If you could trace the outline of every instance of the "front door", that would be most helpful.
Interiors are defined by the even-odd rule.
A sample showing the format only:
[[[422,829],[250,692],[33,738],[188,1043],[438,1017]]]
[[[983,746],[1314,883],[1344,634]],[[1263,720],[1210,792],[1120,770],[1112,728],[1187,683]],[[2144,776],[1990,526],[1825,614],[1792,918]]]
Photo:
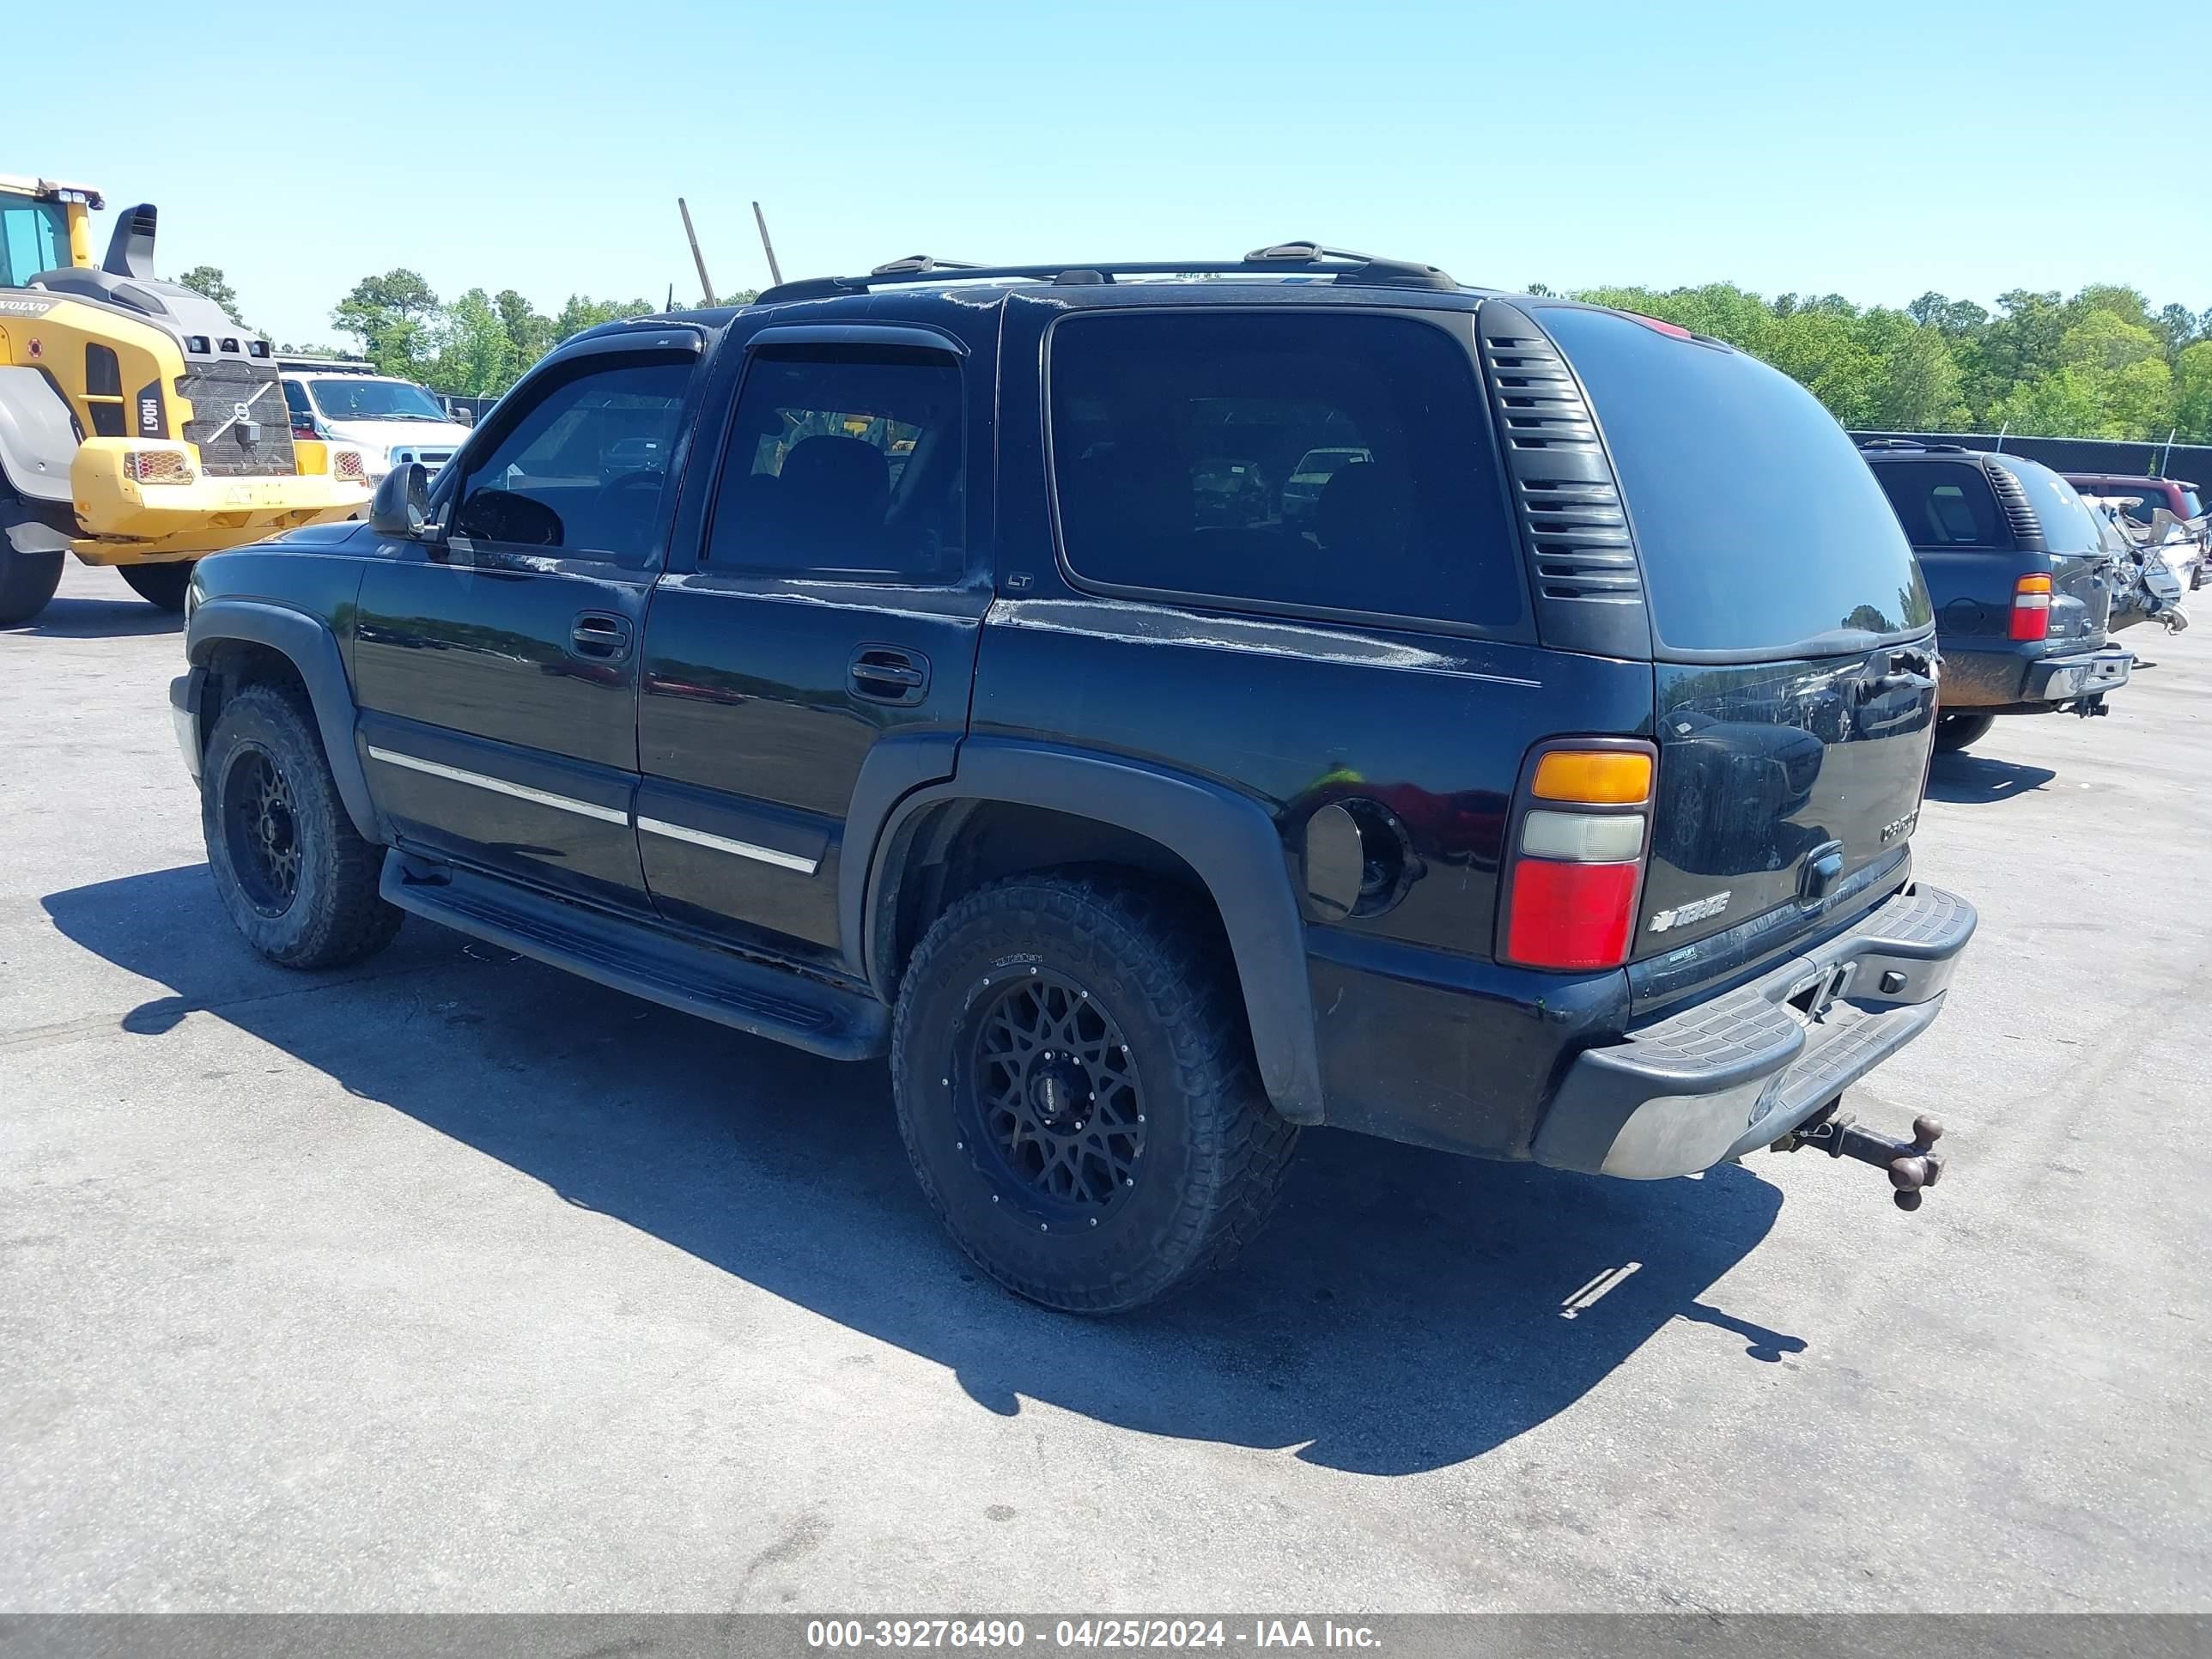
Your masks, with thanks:
[[[629,811],[636,777],[635,697],[646,599],[662,559],[668,456],[684,428],[696,349],[632,355],[592,354],[551,365],[511,396],[467,454],[445,514],[452,533],[441,542],[401,544],[370,568],[361,591],[354,669],[373,792],[404,843],[597,902],[647,908]]]
[[[657,589],[647,619],[639,723],[641,779],[636,808],[640,852],[653,902],[667,918],[792,960],[857,972],[840,951],[838,883],[847,816],[863,769],[884,744],[923,738],[902,751],[907,783],[950,773],[951,741],[964,731],[980,623],[992,598],[986,553],[990,495],[974,463],[989,452],[990,374],[957,341],[917,328],[879,327],[865,344],[773,327],[753,340],[719,459],[716,485],[690,561],[679,553]]]

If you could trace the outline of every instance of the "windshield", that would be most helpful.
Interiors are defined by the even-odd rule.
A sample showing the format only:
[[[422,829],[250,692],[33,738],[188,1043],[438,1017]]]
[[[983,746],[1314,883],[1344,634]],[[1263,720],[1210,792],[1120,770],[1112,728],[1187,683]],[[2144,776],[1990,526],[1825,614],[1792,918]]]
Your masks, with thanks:
[[[427,391],[414,384],[395,380],[332,376],[306,382],[314,402],[325,419],[336,421],[371,420],[397,420],[448,422],[450,417]]]
[[[26,286],[33,276],[69,264],[69,246],[65,209],[59,204],[0,197],[0,287],[16,288]]]
[[[1777,652],[1843,635],[1893,636],[1923,628],[1933,619],[1926,588],[1890,502],[1843,428],[1802,385],[1745,354],[1674,337],[1615,313],[1546,306],[1537,313],[1584,381],[1616,468],[1643,565],[1656,634],[1674,652]]]

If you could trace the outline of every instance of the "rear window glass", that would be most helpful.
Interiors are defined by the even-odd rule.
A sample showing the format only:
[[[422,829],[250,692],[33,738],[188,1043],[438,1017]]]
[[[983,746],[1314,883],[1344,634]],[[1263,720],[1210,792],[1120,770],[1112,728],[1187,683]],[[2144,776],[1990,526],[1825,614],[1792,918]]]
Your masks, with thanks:
[[[1511,629],[1527,615],[1523,582],[1469,351],[1446,331],[1412,319],[1291,311],[1261,314],[1207,311],[1072,317],[1054,329],[1050,367],[1053,469],[1066,558],[1077,576],[1119,587],[1158,590],[1299,610],[1371,612]]]
[[[1662,644],[1677,651],[1772,651],[1843,630],[1889,635],[1924,628],[1932,616],[1924,585],[1892,507],[1850,438],[1814,397],[1794,381],[1747,356],[1683,341],[1610,313],[1545,306],[1537,314],[1582,376],[1613,456],[1643,563],[1655,629]]]
[[[2072,554],[2099,550],[2102,544],[2091,513],[2072,485],[2056,474],[2033,462],[2008,457],[1998,463],[2016,479],[2039,521],[2047,550],[2054,553]],[[2154,500],[2153,506],[2164,504]]]
[[[2192,488],[2184,487],[2181,491],[2184,503],[2185,517],[2193,519],[2203,515],[2203,509],[2198,492]]]
[[[2009,530],[2001,523],[1992,489],[1978,466],[1967,463],[1906,461],[1872,463],[1875,479],[1889,500],[1909,540],[1915,547],[2008,549],[2013,545]]]

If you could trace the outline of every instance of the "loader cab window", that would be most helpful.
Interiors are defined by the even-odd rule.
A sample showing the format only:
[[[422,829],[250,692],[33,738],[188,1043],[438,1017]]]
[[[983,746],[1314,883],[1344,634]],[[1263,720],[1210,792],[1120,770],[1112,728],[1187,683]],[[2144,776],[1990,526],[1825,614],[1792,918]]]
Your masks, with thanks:
[[[22,288],[33,276],[69,264],[66,210],[61,204],[0,198],[0,288]]]

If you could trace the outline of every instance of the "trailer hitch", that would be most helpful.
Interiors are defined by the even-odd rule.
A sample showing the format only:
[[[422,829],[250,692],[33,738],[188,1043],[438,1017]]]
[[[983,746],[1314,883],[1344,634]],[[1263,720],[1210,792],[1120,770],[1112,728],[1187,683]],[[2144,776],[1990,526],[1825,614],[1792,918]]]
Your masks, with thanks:
[[[1826,1152],[1832,1158],[1850,1158],[1887,1170],[1893,1189],[1893,1199],[1899,1209],[1911,1212],[1920,1206],[1924,1188],[1936,1185],[1943,1172],[1945,1159],[1932,1150],[1942,1133],[1942,1125],[1931,1116],[1923,1115],[1914,1119],[1912,1141],[1901,1143],[1859,1127],[1850,1118],[1836,1115],[1833,1103],[1820,1118],[1801,1126],[1772,1146],[1776,1152],[1792,1152],[1808,1147]]]

